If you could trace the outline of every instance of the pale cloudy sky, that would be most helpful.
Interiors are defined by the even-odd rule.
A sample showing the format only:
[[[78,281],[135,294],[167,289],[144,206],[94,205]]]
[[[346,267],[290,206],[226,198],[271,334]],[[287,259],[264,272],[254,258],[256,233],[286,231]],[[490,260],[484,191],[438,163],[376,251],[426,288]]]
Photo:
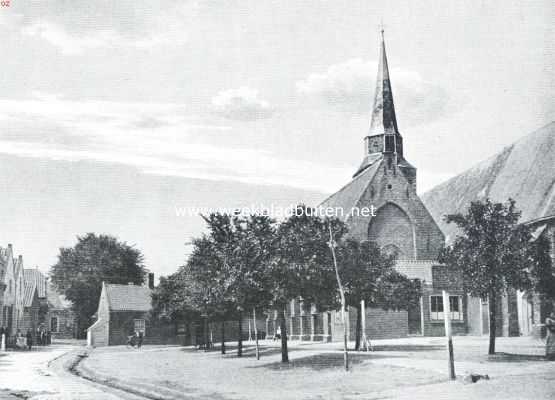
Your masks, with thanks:
[[[555,119],[553,25],[555,7],[551,1],[249,1],[81,1],[12,0],[9,7],[0,8],[0,162],[5,206],[0,213],[0,247],[11,241],[30,264],[46,269],[54,262],[58,247],[73,244],[75,235],[92,230],[114,234],[143,248],[149,266],[158,273],[169,273],[183,261],[187,250],[182,244],[203,228],[198,218],[176,219],[172,212],[174,204],[229,207],[256,200],[281,203],[302,200],[313,204],[346,183],[361,161],[377,67],[379,23],[383,19],[399,127],[404,137],[407,157],[418,169],[419,192],[425,190],[499,151],[503,146]]]

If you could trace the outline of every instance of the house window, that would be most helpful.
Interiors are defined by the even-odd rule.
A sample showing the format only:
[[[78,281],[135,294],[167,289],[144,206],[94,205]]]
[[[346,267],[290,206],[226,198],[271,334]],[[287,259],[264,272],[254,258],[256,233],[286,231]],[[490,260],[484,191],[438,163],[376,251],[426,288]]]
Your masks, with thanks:
[[[146,332],[145,327],[146,327],[144,319],[135,319],[134,322],[134,331],[137,332],[141,332],[144,337]]]
[[[50,323],[50,328],[52,332],[58,332],[58,318],[56,317],[52,317]]]
[[[430,320],[444,320],[443,297],[436,295],[434,296],[430,296]],[[462,296],[449,296],[449,304],[450,308],[451,320],[458,321],[463,321]]]

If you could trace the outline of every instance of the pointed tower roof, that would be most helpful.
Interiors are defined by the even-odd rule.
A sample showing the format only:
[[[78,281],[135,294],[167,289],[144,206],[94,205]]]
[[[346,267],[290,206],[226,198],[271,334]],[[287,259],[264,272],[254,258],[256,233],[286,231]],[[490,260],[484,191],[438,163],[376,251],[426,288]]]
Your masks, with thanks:
[[[369,136],[387,133],[390,134],[397,134],[398,132],[396,117],[390,80],[384,38],[384,31],[382,28],[381,33],[381,47],[378,71],[376,82],[376,87],[370,127]]]

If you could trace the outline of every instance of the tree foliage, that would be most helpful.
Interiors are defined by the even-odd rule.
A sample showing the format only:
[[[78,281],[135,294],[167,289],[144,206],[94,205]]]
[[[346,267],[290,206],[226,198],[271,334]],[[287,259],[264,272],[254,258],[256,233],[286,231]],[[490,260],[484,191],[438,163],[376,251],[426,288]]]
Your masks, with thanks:
[[[74,310],[78,318],[79,333],[80,337],[84,334],[84,330],[91,324],[93,315],[97,309],[103,281],[107,283],[124,284],[131,282],[135,284],[143,284],[145,276],[145,269],[141,252],[127,243],[118,241],[115,237],[89,233],[83,236],[77,236],[77,245],[67,248],[60,248],[57,263],[51,267],[50,276],[56,287],[72,302]]]
[[[363,299],[366,305],[372,307],[378,307],[388,310],[407,310],[410,305],[418,304],[420,295],[420,282],[408,278],[394,269],[396,257],[383,253],[374,242],[366,241],[361,242],[352,238],[348,238],[339,245],[337,251],[338,257],[339,271],[344,289],[347,305],[353,307],[357,310],[357,321],[355,347],[358,351],[360,346],[361,326],[361,309],[360,304]]]
[[[497,297],[506,293],[508,289],[526,290],[532,286],[529,272],[533,267],[533,256],[530,229],[525,225],[519,224],[520,213],[516,208],[514,200],[510,199],[505,203],[494,203],[487,199],[483,202],[479,201],[473,201],[465,214],[446,215],[445,219],[449,223],[454,223],[459,227],[461,232],[455,239],[452,245],[443,252],[442,259],[449,266],[462,271],[465,290],[472,295],[489,300],[490,326],[490,339],[489,354],[495,353],[496,311],[496,305]]]

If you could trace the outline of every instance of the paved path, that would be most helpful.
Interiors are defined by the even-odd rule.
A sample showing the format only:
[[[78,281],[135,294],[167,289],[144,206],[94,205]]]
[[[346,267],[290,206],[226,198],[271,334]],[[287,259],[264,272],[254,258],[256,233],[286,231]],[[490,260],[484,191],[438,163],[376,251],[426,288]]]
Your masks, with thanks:
[[[144,400],[144,398],[135,396],[93,383],[70,373],[67,368],[75,358],[75,353],[82,351],[83,346],[77,342],[73,343],[57,344],[48,347],[44,347],[28,352],[12,352],[0,353],[0,399],[67,400]]]

